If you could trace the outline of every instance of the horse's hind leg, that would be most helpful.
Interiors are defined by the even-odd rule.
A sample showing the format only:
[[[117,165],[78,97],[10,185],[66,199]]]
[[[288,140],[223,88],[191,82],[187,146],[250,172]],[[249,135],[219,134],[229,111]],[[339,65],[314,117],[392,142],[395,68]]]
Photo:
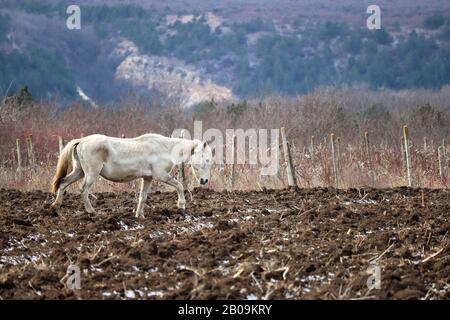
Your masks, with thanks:
[[[62,179],[57,191],[56,200],[52,203],[52,207],[56,207],[60,206],[62,202],[65,189],[69,186],[77,181],[83,177],[84,173],[75,148],[72,152],[72,158],[73,168],[71,172],[66,176]]]
[[[71,173],[62,179],[61,183],[58,189],[55,201],[52,204],[53,207],[57,207],[57,206],[61,205],[63,198],[64,192],[66,188],[77,181],[82,178],[84,174],[83,171],[79,165],[75,165]]]
[[[86,173],[85,176],[82,186],[81,191],[82,198],[85,206],[85,210],[89,213],[94,213],[95,211],[89,199],[90,187],[91,189],[92,185],[98,177],[99,175],[98,173],[90,172],[91,173]]]
[[[98,177],[103,167],[103,162],[95,157],[87,153],[80,153],[80,164],[84,173],[84,178],[81,189],[81,195],[84,203],[85,209],[88,213],[94,213],[95,211],[90,202],[89,197],[90,190],[93,184]]]

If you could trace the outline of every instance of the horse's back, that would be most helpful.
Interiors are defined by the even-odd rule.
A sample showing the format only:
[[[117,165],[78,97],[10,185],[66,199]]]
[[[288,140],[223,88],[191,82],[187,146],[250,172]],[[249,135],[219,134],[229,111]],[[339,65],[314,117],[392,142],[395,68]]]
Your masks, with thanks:
[[[144,153],[148,155],[153,154],[160,154],[165,152],[165,146],[169,145],[171,139],[158,134],[146,134],[133,138],[124,138],[112,137],[100,134],[94,134],[83,138],[82,139],[80,145],[85,154],[88,153],[92,156],[106,161],[108,160],[138,157],[138,158],[142,157]]]
[[[100,175],[109,180],[117,182],[124,182],[145,176],[151,176],[153,166],[170,156],[168,151],[164,146],[164,137],[156,134],[148,134],[134,138],[119,138],[96,134],[86,137],[81,141],[80,146],[84,167],[101,167]]]

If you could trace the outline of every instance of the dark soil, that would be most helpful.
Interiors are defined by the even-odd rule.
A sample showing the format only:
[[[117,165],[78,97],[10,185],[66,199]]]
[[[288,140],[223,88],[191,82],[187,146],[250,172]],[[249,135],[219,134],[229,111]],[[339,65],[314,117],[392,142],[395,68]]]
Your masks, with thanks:
[[[126,298],[165,299],[346,299],[351,298],[374,299],[449,299],[450,255],[449,242],[450,218],[450,194],[448,190],[435,190],[399,188],[382,190],[368,189],[337,190],[331,188],[271,190],[259,192],[214,192],[207,189],[197,189],[193,191],[194,201],[187,201],[188,218],[176,209],[176,193],[153,193],[149,195],[144,219],[136,219],[133,212],[136,201],[135,193],[101,193],[91,197],[97,213],[85,214],[79,194],[67,194],[61,208],[55,211],[48,207],[54,195],[38,191],[24,192],[0,189],[0,299],[122,299]],[[66,271],[71,263],[81,268],[81,290],[72,290],[66,287]],[[366,283],[369,276],[366,271],[371,264],[379,265],[381,273],[381,289],[369,290]]]

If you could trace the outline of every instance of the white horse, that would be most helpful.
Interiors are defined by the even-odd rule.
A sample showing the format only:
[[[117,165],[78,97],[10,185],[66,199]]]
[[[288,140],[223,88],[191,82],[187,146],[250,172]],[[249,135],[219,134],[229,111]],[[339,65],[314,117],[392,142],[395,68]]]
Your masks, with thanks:
[[[143,208],[147,197],[150,181],[154,178],[176,188],[178,195],[178,208],[185,210],[184,186],[170,175],[171,170],[178,164],[188,162],[191,166],[194,175],[200,184],[205,185],[210,179],[210,172],[212,161],[212,151],[207,142],[198,140],[190,140],[178,138],[171,138],[156,134],[147,134],[134,138],[118,138],[95,134],[70,141],[63,150],[58,161],[55,175],[52,184],[52,191],[58,193],[51,207],[58,207],[62,202],[64,190],[70,185],[84,177],[81,192],[86,211],[90,213],[95,212],[89,200],[90,188],[99,175],[108,180],[115,182],[128,182],[138,178],[142,178],[138,205],[136,211],[136,217],[143,216]],[[67,175],[69,167],[72,163],[72,171]]]

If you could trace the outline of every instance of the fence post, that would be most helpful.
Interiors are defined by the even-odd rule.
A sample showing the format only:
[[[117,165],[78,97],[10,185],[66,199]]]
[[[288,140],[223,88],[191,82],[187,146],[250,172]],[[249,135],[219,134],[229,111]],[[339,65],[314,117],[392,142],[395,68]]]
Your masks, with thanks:
[[[427,151],[427,140],[425,136],[423,139],[424,147],[423,145],[424,149],[424,152],[426,155]]]
[[[287,151],[289,163],[289,166],[291,169],[293,184],[293,186],[296,186],[296,179],[295,168],[293,164],[292,158],[291,147],[291,142],[287,141]]]
[[[235,168],[236,150],[236,142],[237,138],[236,135],[233,135],[232,144],[232,153],[231,166],[230,181],[231,189],[235,188],[234,187],[235,181]]]
[[[406,158],[404,146],[404,138],[402,134],[400,138],[401,156],[403,172],[403,175],[406,176],[407,169],[406,168]]]
[[[295,186],[295,174],[291,156],[289,143],[288,143],[284,127],[281,127],[280,132],[281,130],[281,136],[282,140],[283,150],[285,158],[286,169],[288,184],[288,186]]]
[[[446,158],[445,151],[445,147],[441,146],[439,146],[438,149],[438,154],[439,170],[439,174],[440,178],[444,181],[445,177],[444,167]]]
[[[21,172],[23,168],[22,167],[22,160],[20,144],[20,140],[18,139],[16,139],[17,158],[18,162],[17,163],[17,172],[19,173]]]
[[[332,155],[333,169],[334,173],[335,187],[338,188],[338,172],[336,156],[335,143],[335,136],[333,132],[331,135],[331,149]]]
[[[58,137],[59,149],[59,154],[61,155],[62,152],[64,148],[64,141],[62,137],[60,136]]]
[[[403,127],[403,138],[405,154],[406,162],[406,170],[408,185],[410,187],[412,186],[411,167],[411,162],[409,146],[409,131],[407,126],[405,124]]]
[[[314,142],[315,138],[314,135],[312,135],[310,141],[310,154],[313,155],[314,153]]]
[[[340,144],[341,140],[340,137],[337,137],[336,140],[336,154],[337,168],[339,173],[341,173],[341,169],[340,162],[341,159],[340,154]]]
[[[184,164],[182,161],[178,166],[178,177],[177,177],[179,182],[184,185],[185,175],[184,168]],[[185,134],[185,130],[182,130],[179,137],[182,139],[183,139]]]
[[[35,168],[36,164],[36,160],[34,150],[33,138],[32,134],[30,134],[27,140],[28,144],[28,151],[29,165],[33,168]]]
[[[365,138],[366,149],[368,165],[369,176],[372,180],[373,183],[374,178],[372,165],[371,152],[369,136],[369,133],[366,131],[364,136]]]

